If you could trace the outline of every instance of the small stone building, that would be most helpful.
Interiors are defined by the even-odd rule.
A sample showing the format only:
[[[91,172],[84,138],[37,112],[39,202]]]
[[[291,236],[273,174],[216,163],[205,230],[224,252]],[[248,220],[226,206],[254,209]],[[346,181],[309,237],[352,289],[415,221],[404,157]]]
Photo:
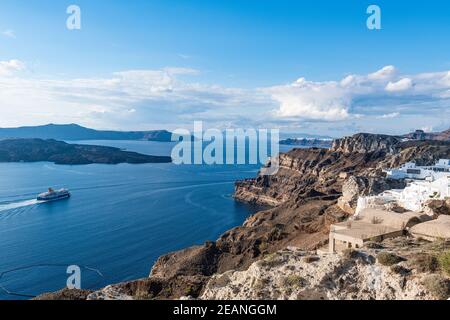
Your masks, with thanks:
[[[329,251],[333,252],[348,248],[359,248],[363,246],[366,241],[380,241],[384,239],[396,237],[403,235],[406,229],[413,227],[415,225],[430,219],[430,217],[424,214],[412,212],[399,213],[376,209],[363,209],[356,219],[332,225],[330,230]]]
[[[439,239],[450,240],[450,216],[446,215],[440,215],[437,219],[416,225],[411,228],[410,232],[413,236],[422,238],[430,241],[434,241]]]

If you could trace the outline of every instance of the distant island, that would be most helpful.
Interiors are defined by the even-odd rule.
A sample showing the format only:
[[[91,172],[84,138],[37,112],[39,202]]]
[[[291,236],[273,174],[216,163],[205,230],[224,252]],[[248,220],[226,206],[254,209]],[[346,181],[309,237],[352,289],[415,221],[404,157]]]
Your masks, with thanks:
[[[118,148],[102,146],[70,144],[61,141],[37,139],[33,139],[12,139],[0,140],[0,162],[38,162],[45,161],[63,165],[107,164],[113,164],[128,163],[132,164],[155,163],[172,163],[171,157],[146,155],[133,152],[124,151]]]
[[[450,139],[450,129],[440,132],[426,132],[422,130],[417,130],[411,133],[401,136],[402,137],[409,140],[432,140],[445,141],[449,141]]]
[[[33,126],[13,128],[0,128],[0,139],[5,139],[22,138],[26,139],[33,138],[63,140],[68,141],[85,140],[137,140],[161,142],[172,142],[172,133],[165,130],[143,131],[105,131],[86,128],[76,124],[64,124],[60,125],[54,124],[47,124],[49,125],[37,126]]]
[[[297,146],[306,147],[327,148],[331,148],[333,140],[329,139],[304,138],[289,138],[280,141],[280,144],[283,145]]]

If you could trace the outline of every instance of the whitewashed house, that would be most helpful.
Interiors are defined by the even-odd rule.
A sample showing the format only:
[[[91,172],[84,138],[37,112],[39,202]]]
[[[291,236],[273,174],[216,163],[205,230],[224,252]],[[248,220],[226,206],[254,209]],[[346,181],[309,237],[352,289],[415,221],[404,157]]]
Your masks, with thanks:
[[[381,208],[391,203],[395,203],[408,210],[419,212],[423,210],[426,201],[432,199],[443,199],[450,198],[450,159],[442,159],[432,166],[417,166],[411,162],[407,163],[399,168],[386,170],[388,178],[395,179],[407,179],[407,184],[406,188],[389,190],[375,196],[365,197],[359,197],[356,214],[367,208]]]
[[[398,168],[385,170],[388,178],[393,179],[406,179],[406,178],[419,180],[423,180],[428,179],[433,181],[438,179],[450,173],[450,159],[440,159],[435,165],[429,166],[418,166],[413,162],[409,162],[405,164]]]

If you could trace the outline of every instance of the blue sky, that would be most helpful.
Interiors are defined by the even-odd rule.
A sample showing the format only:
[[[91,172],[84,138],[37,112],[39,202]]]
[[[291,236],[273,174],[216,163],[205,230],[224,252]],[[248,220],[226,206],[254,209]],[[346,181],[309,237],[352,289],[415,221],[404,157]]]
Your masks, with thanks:
[[[101,128],[134,129],[187,126],[195,120],[202,120],[212,127],[279,127],[286,131],[330,134],[336,136],[361,131],[396,133],[416,128],[439,130],[449,127],[450,67],[450,3],[446,1],[369,1],[359,0],[337,1],[301,1],[229,0],[225,1],[135,0],[68,0],[1,0],[0,9],[0,86],[7,89],[0,93],[0,126],[10,126],[59,122],[74,122]],[[371,4],[378,4],[382,11],[382,30],[368,30],[366,26],[366,9]],[[66,28],[66,7],[76,3],[81,9],[82,30],[70,31]],[[380,79],[372,74],[385,67],[387,71]],[[354,75],[343,86],[342,81],[350,75]]]

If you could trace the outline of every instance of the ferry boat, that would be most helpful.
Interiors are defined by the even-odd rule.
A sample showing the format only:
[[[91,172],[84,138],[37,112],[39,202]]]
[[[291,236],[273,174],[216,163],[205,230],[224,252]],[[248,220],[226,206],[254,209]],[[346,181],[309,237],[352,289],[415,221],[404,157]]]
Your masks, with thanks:
[[[38,195],[37,200],[40,201],[55,201],[69,198],[70,194],[69,190],[66,189],[54,190],[50,187],[47,192]]]

